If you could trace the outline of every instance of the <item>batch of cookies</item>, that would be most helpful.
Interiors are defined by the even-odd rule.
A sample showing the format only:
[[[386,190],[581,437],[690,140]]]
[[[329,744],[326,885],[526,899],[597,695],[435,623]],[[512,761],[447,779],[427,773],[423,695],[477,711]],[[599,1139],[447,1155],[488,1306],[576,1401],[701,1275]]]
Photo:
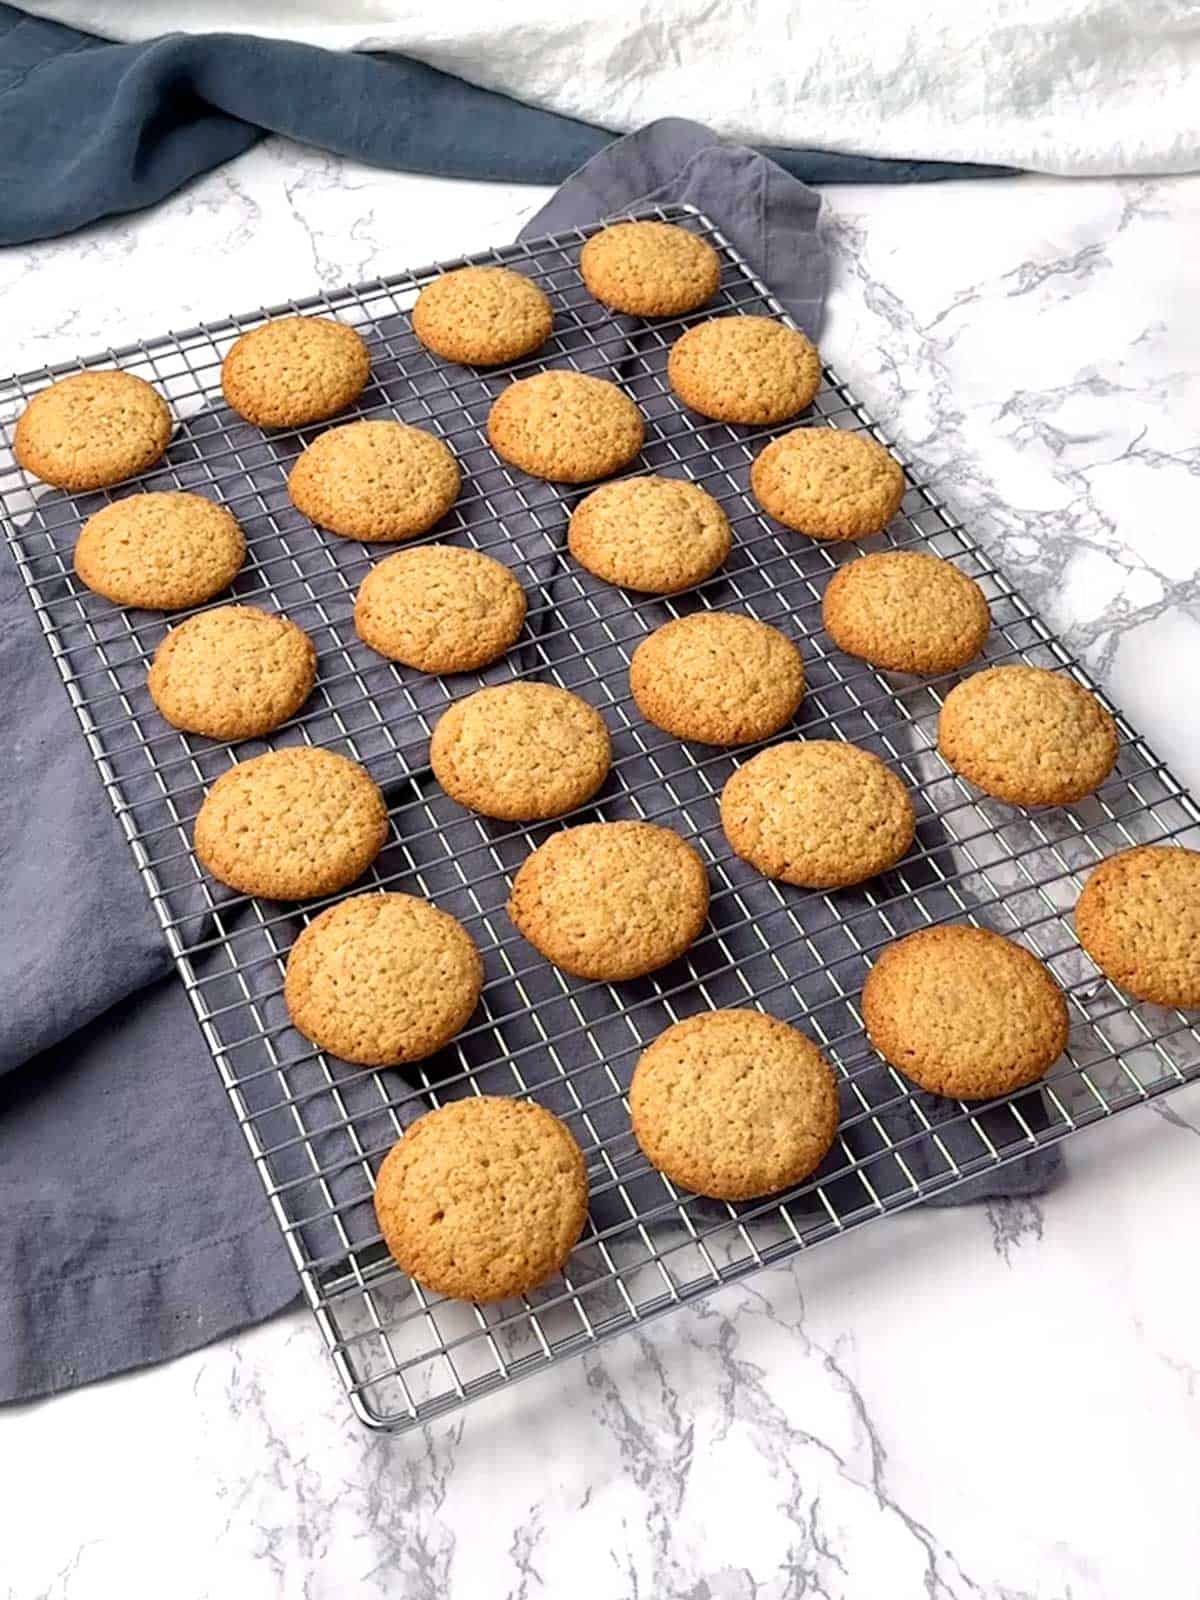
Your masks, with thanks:
[[[587,1220],[584,1155],[563,1122],[532,1102],[476,1095],[421,1117],[382,1162],[374,1201],[384,1240],[403,1269],[430,1291],[488,1301],[528,1291],[563,1267]],[[723,1201],[750,1200],[796,1186],[822,1163],[838,1132],[837,1078],[816,1045],[796,1028],[754,1010],[716,1010],[669,1027],[639,1057],[628,1096],[633,1134],[649,1162],[681,1189]],[[992,1099],[1036,1082],[1068,1044],[1065,995],[1036,956],[992,931],[951,923],[898,939],[875,960],[860,996],[864,1027],[882,1057],[923,1090],[957,1099]],[[319,1049],[371,1069],[420,1061],[449,1044],[476,1012],[485,974],[475,941],[454,917],[416,895],[371,892],[337,902],[308,923],[287,958],[284,997],[292,1024]],[[710,886],[702,856],[671,829],[637,820],[565,827],[532,852],[513,877],[508,909],[515,928],[548,962],[579,979],[622,984],[682,957],[707,925]],[[370,868],[389,836],[382,791],[357,761],[301,743],[235,764],[208,790],[195,824],[195,854],[212,877],[244,894],[297,902],[339,893]],[[904,783],[872,753],[839,740],[772,743],[736,769],[720,794],[720,822],[734,853],[768,879],[810,890],[846,889],[898,865],[915,842],[915,810]],[[435,779],[457,804],[486,817],[527,824],[566,815],[597,795],[611,768],[606,720],[579,696],[552,684],[514,680],[455,699],[433,729],[429,759]],[[943,700],[937,745],[950,768],[990,796],[1017,805],[1071,805],[1103,783],[1118,757],[1117,731],[1105,708],[1067,674],[1008,664],[967,676]],[[632,653],[629,690],[641,716],[677,739],[726,748],[773,739],[793,720],[806,690],[802,656],[784,632],[736,611],[701,611],[658,626]],[[193,614],[165,636],[148,671],[149,694],[171,726],[228,742],[267,735],[299,713],[317,681],[318,657],[305,632],[284,617],[242,604]],[[438,675],[476,670],[500,659],[523,634],[526,593],[507,566],[473,549],[426,543],[386,557],[368,573],[355,598],[354,625],[366,646],[403,666]],[[949,561],[895,549],[861,556],[834,571],[822,599],[823,626],[838,649],[889,672],[955,673],[979,656],[992,620],[983,591]],[[462,487],[457,460],[436,435],[389,419],[332,426],[298,455],[287,482],[292,503],[318,527],[347,538],[394,543],[428,533],[452,507]],[[1109,979],[1143,1001],[1200,1007],[1200,852],[1158,846],[1129,849],[1102,862],[1080,896],[1075,921],[1082,945]],[[166,492],[120,497],[85,522],[74,554],[77,578],[115,605],[173,610],[202,606],[230,585],[246,558],[245,539],[231,512],[198,493]],[[732,549],[731,527],[720,503],[691,481],[647,475],[617,479],[586,494],[569,517],[568,552],[597,579],[644,596],[678,594],[718,572]],[[122,371],[86,371],[39,392],[17,423],[15,456],[32,475],[74,493],[108,486],[154,466],[171,438],[171,412],[154,387]],[[570,486],[615,476],[638,457],[646,433],[639,407],[614,383],[566,369],[511,381],[491,406],[486,436],[502,462],[536,478]],[[750,491],[773,522],[813,540],[854,540],[882,531],[900,508],[906,482],[898,462],[870,436],[802,425],[768,443],[751,464]],[[816,396],[822,369],[809,339],[767,316],[725,315],[692,326],[670,348],[667,380],[688,410],[719,422],[760,426],[795,420]],[[369,352],[356,331],[331,319],[288,316],[241,335],[224,358],[221,386],[230,409],[261,429],[308,427],[353,405],[370,377]],[[413,333],[438,360],[493,369],[533,354],[552,333],[553,309],[538,285],[507,267],[463,267],[432,280],[412,309]],[[720,260],[705,240],[667,223],[616,223],[591,237],[579,256],[583,284],[604,308],[627,316],[658,319],[697,311],[718,292]]]

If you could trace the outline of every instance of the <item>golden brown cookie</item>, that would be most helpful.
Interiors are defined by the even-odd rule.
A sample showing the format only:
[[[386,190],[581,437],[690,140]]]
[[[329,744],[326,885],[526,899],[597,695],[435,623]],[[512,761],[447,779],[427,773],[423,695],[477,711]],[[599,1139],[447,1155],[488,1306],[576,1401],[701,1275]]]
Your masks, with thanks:
[[[904,471],[890,453],[869,436],[829,427],[816,426],[797,428],[770,443],[753,462],[750,475],[751,491],[761,507],[784,526],[819,540],[856,539],[881,531],[900,508],[905,490]]]
[[[355,881],[373,862],[386,841],[389,820],[382,792],[360,764],[322,748],[289,747],[235,765],[211,786],[196,819],[194,843],[199,861],[214,877],[241,893],[282,900],[300,900],[333,893]]]
[[[565,1124],[538,1104],[497,1097],[477,1097],[453,1102],[418,1119],[387,1155],[377,1178],[374,1207],[385,1242],[400,1267],[426,1289],[458,1299],[491,1302],[526,1293],[562,1269],[584,1228],[588,1201],[587,1174],[581,1150]]]
[[[464,365],[491,366],[512,362],[538,349],[550,335],[553,321],[551,304],[544,293],[525,275],[502,267],[472,266],[451,271],[436,278],[421,291],[412,311],[412,329],[423,345],[446,360]]]
[[[444,790],[458,803],[487,816],[510,821],[542,820],[569,812],[592,797],[603,784],[611,764],[611,742],[603,717],[583,700],[563,688],[543,683],[517,682],[485,688],[454,703],[441,717],[433,732],[430,748],[431,769]]]
[[[495,452],[505,460],[533,476],[555,482],[580,483],[613,475],[631,462],[643,447],[644,431],[643,417],[634,402],[612,382],[572,371],[552,370],[511,383],[493,404],[487,422],[488,438]]]
[[[1176,846],[1144,846],[1123,851],[1101,862],[1090,876],[1078,900],[1075,913],[1076,928],[1083,948],[1106,976],[1135,997],[1161,1005],[1200,1010],[1200,852]]]
[[[326,909],[305,928],[288,955],[283,996],[293,1025],[319,1048],[354,1064],[381,1067],[422,1060],[440,1050],[464,1027],[477,1006],[483,983],[483,965],[473,940],[456,919],[423,899],[402,893],[368,893],[348,899]]]
[[[701,612],[666,623],[643,640],[632,656],[629,679],[635,703],[650,722],[681,739],[725,746],[764,739],[785,726],[798,710],[804,691],[804,669],[798,649],[779,630],[746,616],[727,612]]]
[[[228,587],[244,562],[246,549],[242,531],[228,510],[197,494],[170,491],[131,495],[104,507],[85,522],[74,552],[75,572],[90,590],[120,605],[157,609],[182,609],[201,604]]]
[[[704,580],[721,566],[732,547],[729,521],[718,502],[695,484],[665,477],[649,476],[602,485],[581,501],[570,518],[568,540],[570,552],[581,565],[604,581],[639,592],[661,594],[678,592]]]
[[[888,551],[865,555],[837,569],[826,588],[822,606],[823,625],[837,646],[848,654],[890,671],[929,674],[949,672],[964,666],[981,651],[990,627],[990,610],[980,586],[951,563],[925,553]]]
[[[745,1200],[771,1194],[798,1184],[818,1167],[833,1143],[838,1123],[838,1097],[835,1073],[815,1045],[795,1028],[754,1010],[717,1010],[693,1016],[665,1030],[639,1058],[628,1095],[634,1135],[651,1164],[683,1189],[720,1200]]]
[[[869,972],[862,993],[862,1015],[871,1042],[884,1058],[916,1084],[934,1094],[970,1101],[1008,1094],[1037,1080],[1066,1048],[1069,1016],[1063,994],[1044,964],[1019,945],[991,931],[956,924],[919,930],[886,947]]]
[[[994,797],[1020,805],[1067,804],[1082,799],[1101,784],[1113,768],[1119,751],[1116,724],[1096,698],[1067,675],[1024,665],[1008,665],[986,669],[955,686],[945,700],[938,721],[938,750],[955,770]]]
[[[673,345],[668,360],[668,379],[673,390],[686,405],[702,415],[722,422],[761,425],[779,423],[800,414],[811,402],[822,382],[819,352],[804,335],[769,317],[736,315],[713,319],[688,330]]]
[[[504,565],[478,552],[455,546],[424,545],[389,556],[367,574],[359,590],[353,610],[359,638],[383,655],[428,673],[450,673],[479,669],[503,655],[520,634],[526,614],[526,598],[520,583]]]
[[[147,469],[163,455],[171,436],[171,413],[164,398],[149,384],[133,374],[114,370],[79,372],[58,381],[34,396],[18,420],[14,437],[14,455],[21,466],[46,483],[77,493],[116,484]]]
[[[587,979],[615,982],[646,975],[676,959],[691,946],[706,922],[709,896],[707,873],[697,852],[669,829],[638,821],[585,824],[556,833],[526,859],[514,879],[507,910],[518,931],[548,960],[568,973]]]
[[[400,541],[428,531],[448,512],[458,495],[462,479],[454,457],[442,441],[427,431],[389,420],[352,422],[322,433],[297,459],[288,478],[288,492],[296,508],[318,525],[344,537],[376,541]]]
[[[719,802],[722,827],[735,853],[768,877],[807,888],[828,889],[858,884],[896,865],[913,841],[915,822],[912,804],[904,784],[872,753],[839,741],[810,740],[774,746],[757,754],[729,777]]]
[[[221,382],[227,405],[247,421],[263,429],[291,428],[326,420],[352,404],[364,390],[371,368],[366,344],[354,329],[329,317],[295,316],[274,319],[238,337],[222,363]]]
[[[581,251],[580,268],[585,285],[594,298],[614,311],[647,318],[681,315],[703,306],[716,293],[720,279],[720,263],[716,251],[705,241],[680,226],[653,221],[619,222],[590,237]]]
[[[308,634],[287,619],[249,606],[222,606],[190,618],[169,632],[156,651],[148,676],[148,691],[162,715],[176,728],[224,741],[257,737],[283,724],[301,708],[311,691],[316,677],[316,654]]]

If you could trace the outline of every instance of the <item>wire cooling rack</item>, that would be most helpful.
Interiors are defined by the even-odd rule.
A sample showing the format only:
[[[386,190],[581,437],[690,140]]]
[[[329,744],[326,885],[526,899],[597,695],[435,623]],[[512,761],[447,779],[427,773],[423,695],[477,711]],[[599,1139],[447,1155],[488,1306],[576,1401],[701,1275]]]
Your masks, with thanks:
[[[936,755],[936,714],[955,677],[923,681],[882,674],[837,652],[820,630],[819,597],[830,571],[858,551],[787,535],[758,511],[747,490],[748,465],[771,432],[702,422],[679,407],[665,381],[666,352],[683,325],[723,311],[786,313],[715,227],[688,207],[638,213],[678,222],[712,241],[723,261],[718,301],[691,317],[649,325],[605,314],[583,290],[576,264],[586,228],[469,257],[515,266],[541,284],[555,304],[555,335],[536,358],[500,373],[479,374],[433,360],[413,339],[406,313],[421,286],[455,261],[172,334],[0,384],[0,496],[8,541],[353,1408],[371,1426],[411,1427],[756,1268],[1036,1152],[1082,1127],[1200,1076],[1200,1031],[1180,1013],[1132,1003],[1102,979],[1078,949],[1069,916],[1084,874],[1102,856],[1130,844],[1189,837],[1200,811],[1124,718],[1118,767],[1099,793],[1073,808],[1026,812],[979,798]],[[297,908],[229,895],[203,875],[191,850],[191,824],[207,786],[237,758],[298,741],[329,745],[362,761],[386,790],[392,826],[389,846],[357,889],[390,886],[421,893],[459,914],[481,946],[488,980],[476,1019],[439,1058],[403,1072],[366,1073],[316,1052],[289,1027],[281,999],[283,963],[298,931],[323,903]],[[287,612],[312,634],[320,656],[320,683],[307,709],[272,740],[231,747],[175,732],[157,716],[145,689],[145,670],[168,619],[110,606],[75,581],[70,557],[82,521],[113,495],[68,496],[39,487],[12,463],[12,425],[31,395],[64,372],[115,364],[146,377],[170,397],[179,425],[164,464],[114,493],[195,488],[228,505],[245,528],[250,556],[233,593]],[[319,533],[290,507],[284,485],[291,462],[318,429],[266,436],[237,420],[220,400],[220,361],[239,332],[284,311],[328,312],[358,327],[372,349],[373,380],[352,415],[394,415],[443,435],[464,467],[464,496],[433,537],[471,544],[509,563],[530,592],[528,633],[506,659],[482,674],[430,679],[379,658],[354,636],[354,590],[383,550]],[[654,977],[616,987],[575,982],[547,965],[516,935],[503,910],[510,873],[556,826],[503,825],[463,812],[442,794],[427,769],[427,734],[443,707],[479,684],[530,675],[565,684],[599,708],[614,734],[614,774],[597,800],[566,821],[637,816],[666,823],[694,841],[710,863],[711,926],[687,957]],[[716,820],[723,781],[746,755],[683,745],[643,722],[630,700],[626,668],[636,643],[663,620],[705,607],[734,607],[781,626],[800,643],[810,684],[796,732],[855,741],[881,754],[913,790],[919,841],[898,868],[856,890],[819,895],[767,882],[731,855]],[[401,1275],[381,1243],[370,1202],[375,1169],[404,1126],[433,1105],[476,1091],[534,1096],[568,1119],[587,1156],[592,1195],[589,1225],[563,1276],[524,1299],[482,1309],[431,1297]],[[706,1007],[759,1005],[819,1039],[840,1074],[842,1122],[835,1148],[814,1178],[781,1198],[733,1206],[684,1194],[647,1166],[630,1134],[622,1099],[639,1050],[669,1024]],[[567,365],[616,377],[647,415],[647,445],[636,468],[690,478],[718,496],[734,525],[735,548],[726,569],[686,595],[664,600],[625,596],[580,571],[565,554],[566,517],[579,495],[508,471],[488,449],[483,425],[490,402],[514,374]],[[949,919],[971,920],[1016,938],[1046,960],[1070,998],[1071,1046],[1038,1087],[986,1106],[939,1101],[915,1091],[865,1044],[856,999],[873,953],[903,931]],[[867,547],[932,548],[980,581],[995,621],[984,659],[1051,666],[1095,686],[912,469],[901,515]],[[807,422],[881,434],[838,376],[829,369]]]

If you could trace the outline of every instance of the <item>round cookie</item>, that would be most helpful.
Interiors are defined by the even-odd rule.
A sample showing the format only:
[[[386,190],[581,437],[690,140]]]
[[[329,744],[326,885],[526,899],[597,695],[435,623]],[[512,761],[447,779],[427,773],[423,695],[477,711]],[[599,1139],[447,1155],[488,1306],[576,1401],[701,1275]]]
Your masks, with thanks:
[[[778,731],[794,717],[804,695],[804,672],[799,650],[779,630],[746,616],[727,612],[701,612],[663,624],[639,644],[631,660],[630,683],[634,701],[650,722],[681,739],[725,746],[760,740]]]
[[[695,585],[715,572],[727,557],[732,544],[729,522],[717,500],[693,483],[664,477],[648,476],[602,485],[580,502],[570,518],[568,540],[570,552],[582,566],[604,581],[642,593],[664,594],[677,592]]]
[[[490,443],[501,458],[533,476],[554,482],[581,483],[615,474],[639,454],[644,440],[644,421],[636,405],[615,383],[572,371],[552,370],[514,382],[497,398],[488,415],[487,430]]]
[[[190,618],[169,632],[156,651],[148,676],[149,693],[164,718],[177,728],[223,741],[258,737],[282,725],[300,709],[311,691],[316,677],[316,653],[307,633],[286,618],[247,606],[222,606]]]
[[[359,638],[383,655],[430,674],[476,670],[501,657],[519,636],[526,616],[526,596],[516,577],[504,565],[476,551],[455,546],[423,545],[389,556],[366,575],[355,600],[354,621]]]
[[[681,315],[703,306],[716,293],[720,278],[720,261],[710,244],[680,226],[652,221],[614,223],[586,241],[580,256],[580,270],[584,283],[593,297],[614,311],[647,318]]]
[[[420,342],[443,359],[464,365],[491,366],[512,362],[538,349],[551,334],[553,316],[550,302],[540,288],[524,275],[502,267],[473,266],[455,270],[437,277],[421,291],[411,313],[413,330]]]
[[[222,775],[208,792],[196,819],[194,842],[199,861],[216,879],[244,894],[279,900],[300,900],[334,893],[356,880],[374,861],[387,839],[388,819],[383,795],[368,773],[357,763],[327,750],[299,745],[241,762]]]
[[[1118,753],[1118,734],[1113,720],[1095,697],[1064,674],[1022,665],[1008,665],[984,670],[955,686],[945,700],[938,721],[938,749],[951,767],[993,797],[1020,805],[1067,804],[1081,799],[1098,787],[1113,769]]]
[[[810,740],[775,746],[760,752],[729,777],[720,799],[721,825],[735,853],[767,877],[807,888],[828,889],[858,884],[896,865],[913,841],[915,824],[912,804],[904,784],[872,753],[839,741]]]
[[[797,428],[770,443],[753,462],[750,474],[751,491],[761,507],[784,526],[819,540],[856,539],[881,531],[900,508],[905,490],[904,471],[886,449],[869,436],[834,428],[817,426]]]
[[[360,1065],[382,1067],[422,1060],[442,1049],[465,1025],[477,1006],[483,983],[483,965],[473,940],[455,918],[420,898],[400,893],[358,895],[326,909],[305,928],[288,954],[283,995],[292,1024],[314,1044],[338,1058]]]
[[[669,829],[638,821],[586,824],[558,832],[526,859],[513,880],[507,912],[519,932],[551,963],[576,977],[614,983],[648,974],[678,958],[691,946],[707,920],[709,893],[707,873],[697,852]]]
[[[429,531],[449,510],[458,496],[462,476],[448,447],[431,433],[390,420],[352,422],[324,432],[299,456],[288,477],[288,492],[296,508],[320,526],[342,536],[375,541],[400,541]]]
[[[1035,1082],[1067,1047],[1068,1015],[1064,996],[1044,964],[1022,947],[993,932],[959,924],[922,929],[886,947],[869,972],[862,993],[862,1016],[871,1042],[886,1060],[926,1091],[951,1098],[974,1100],[1004,1095]]]
[[[754,1010],[717,1010],[694,1016],[665,1030],[639,1058],[628,1094],[635,1139],[652,1165],[680,1187],[711,1198],[732,1201],[762,1197],[798,1184],[818,1167],[833,1143],[838,1123],[838,1097],[835,1073],[815,1045],[795,1028]]]
[[[222,389],[227,404],[247,421],[263,429],[291,428],[326,420],[352,404],[364,390],[371,368],[366,344],[354,329],[329,317],[291,316],[272,320],[239,336],[226,355],[221,370]]]
[[[158,609],[182,609],[201,604],[228,587],[243,564],[247,548],[242,531],[229,511],[196,493],[169,491],[132,495],[105,506],[85,522],[74,551],[74,565],[77,576],[90,590],[119,605]]]
[[[527,1293],[562,1269],[583,1230],[587,1215],[588,1187],[583,1153],[565,1124],[538,1104],[496,1097],[457,1100],[418,1119],[385,1158],[376,1182],[375,1211],[385,1242],[400,1267],[426,1289],[458,1299],[492,1302]]]
[[[113,485],[146,470],[162,456],[171,437],[172,419],[166,401],[149,383],[130,373],[114,370],[80,372],[60,380],[33,396],[16,424],[13,448],[17,463],[44,482],[76,493]]]
[[[702,415],[722,422],[755,425],[776,424],[800,414],[811,402],[822,382],[819,352],[804,335],[769,317],[736,315],[711,320],[686,331],[674,344],[668,357],[668,379],[673,390],[686,405]]]
[[[430,744],[431,769],[444,790],[461,805],[487,816],[508,821],[544,820],[571,811],[591,798],[603,784],[611,764],[611,741],[602,716],[579,697],[557,686],[533,682],[515,682],[482,689],[452,704],[436,724]]]
[[[865,555],[837,569],[826,588],[821,608],[824,627],[840,650],[888,671],[936,674],[960,669],[979,654],[990,628],[990,611],[981,587],[949,562],[924,553],[888,551]]]
[[[1125,850],[1101,862],[1090,876],[1076,904],[1076,930],[1084,950],[1109,979],[1139,999],[1171,1007],[1200,1010],[1200,852],[1177,846],[1144,846]]]

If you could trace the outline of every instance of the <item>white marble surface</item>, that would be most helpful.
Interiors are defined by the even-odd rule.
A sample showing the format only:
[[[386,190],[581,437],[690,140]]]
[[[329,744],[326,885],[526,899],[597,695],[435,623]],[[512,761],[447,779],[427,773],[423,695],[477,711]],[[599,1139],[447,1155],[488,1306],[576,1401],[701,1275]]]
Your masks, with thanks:
[[[371,1436],[351,1419],[312,1323],[299,1313],[164,1367],[0,1415],[0,1585],[20,1600],[216,1596],[637,1596],[663,1600],[918,1600],[1119,1600],[1200,1595],[1195,1465],[1200,1444],[1200,1312],[1191,1224],[1200,1211],[1200,1087],[1123,1116],[1070,1142],[1067,1179],[1045,1199],[894,1217],[412,1436]],[[1193,267],[1200,245],[1200,178],[1116,183],[1025,180],[920,189],[831,191],[825,229],[836,263],[824,349],[1193,786],[1200,789],[1195,683],[1200,673],[1200,314]],[[375,173],[276,142],[195,185],[153,214],[0,256],[1,366],[25,366],[511,236],[541,194]]]

